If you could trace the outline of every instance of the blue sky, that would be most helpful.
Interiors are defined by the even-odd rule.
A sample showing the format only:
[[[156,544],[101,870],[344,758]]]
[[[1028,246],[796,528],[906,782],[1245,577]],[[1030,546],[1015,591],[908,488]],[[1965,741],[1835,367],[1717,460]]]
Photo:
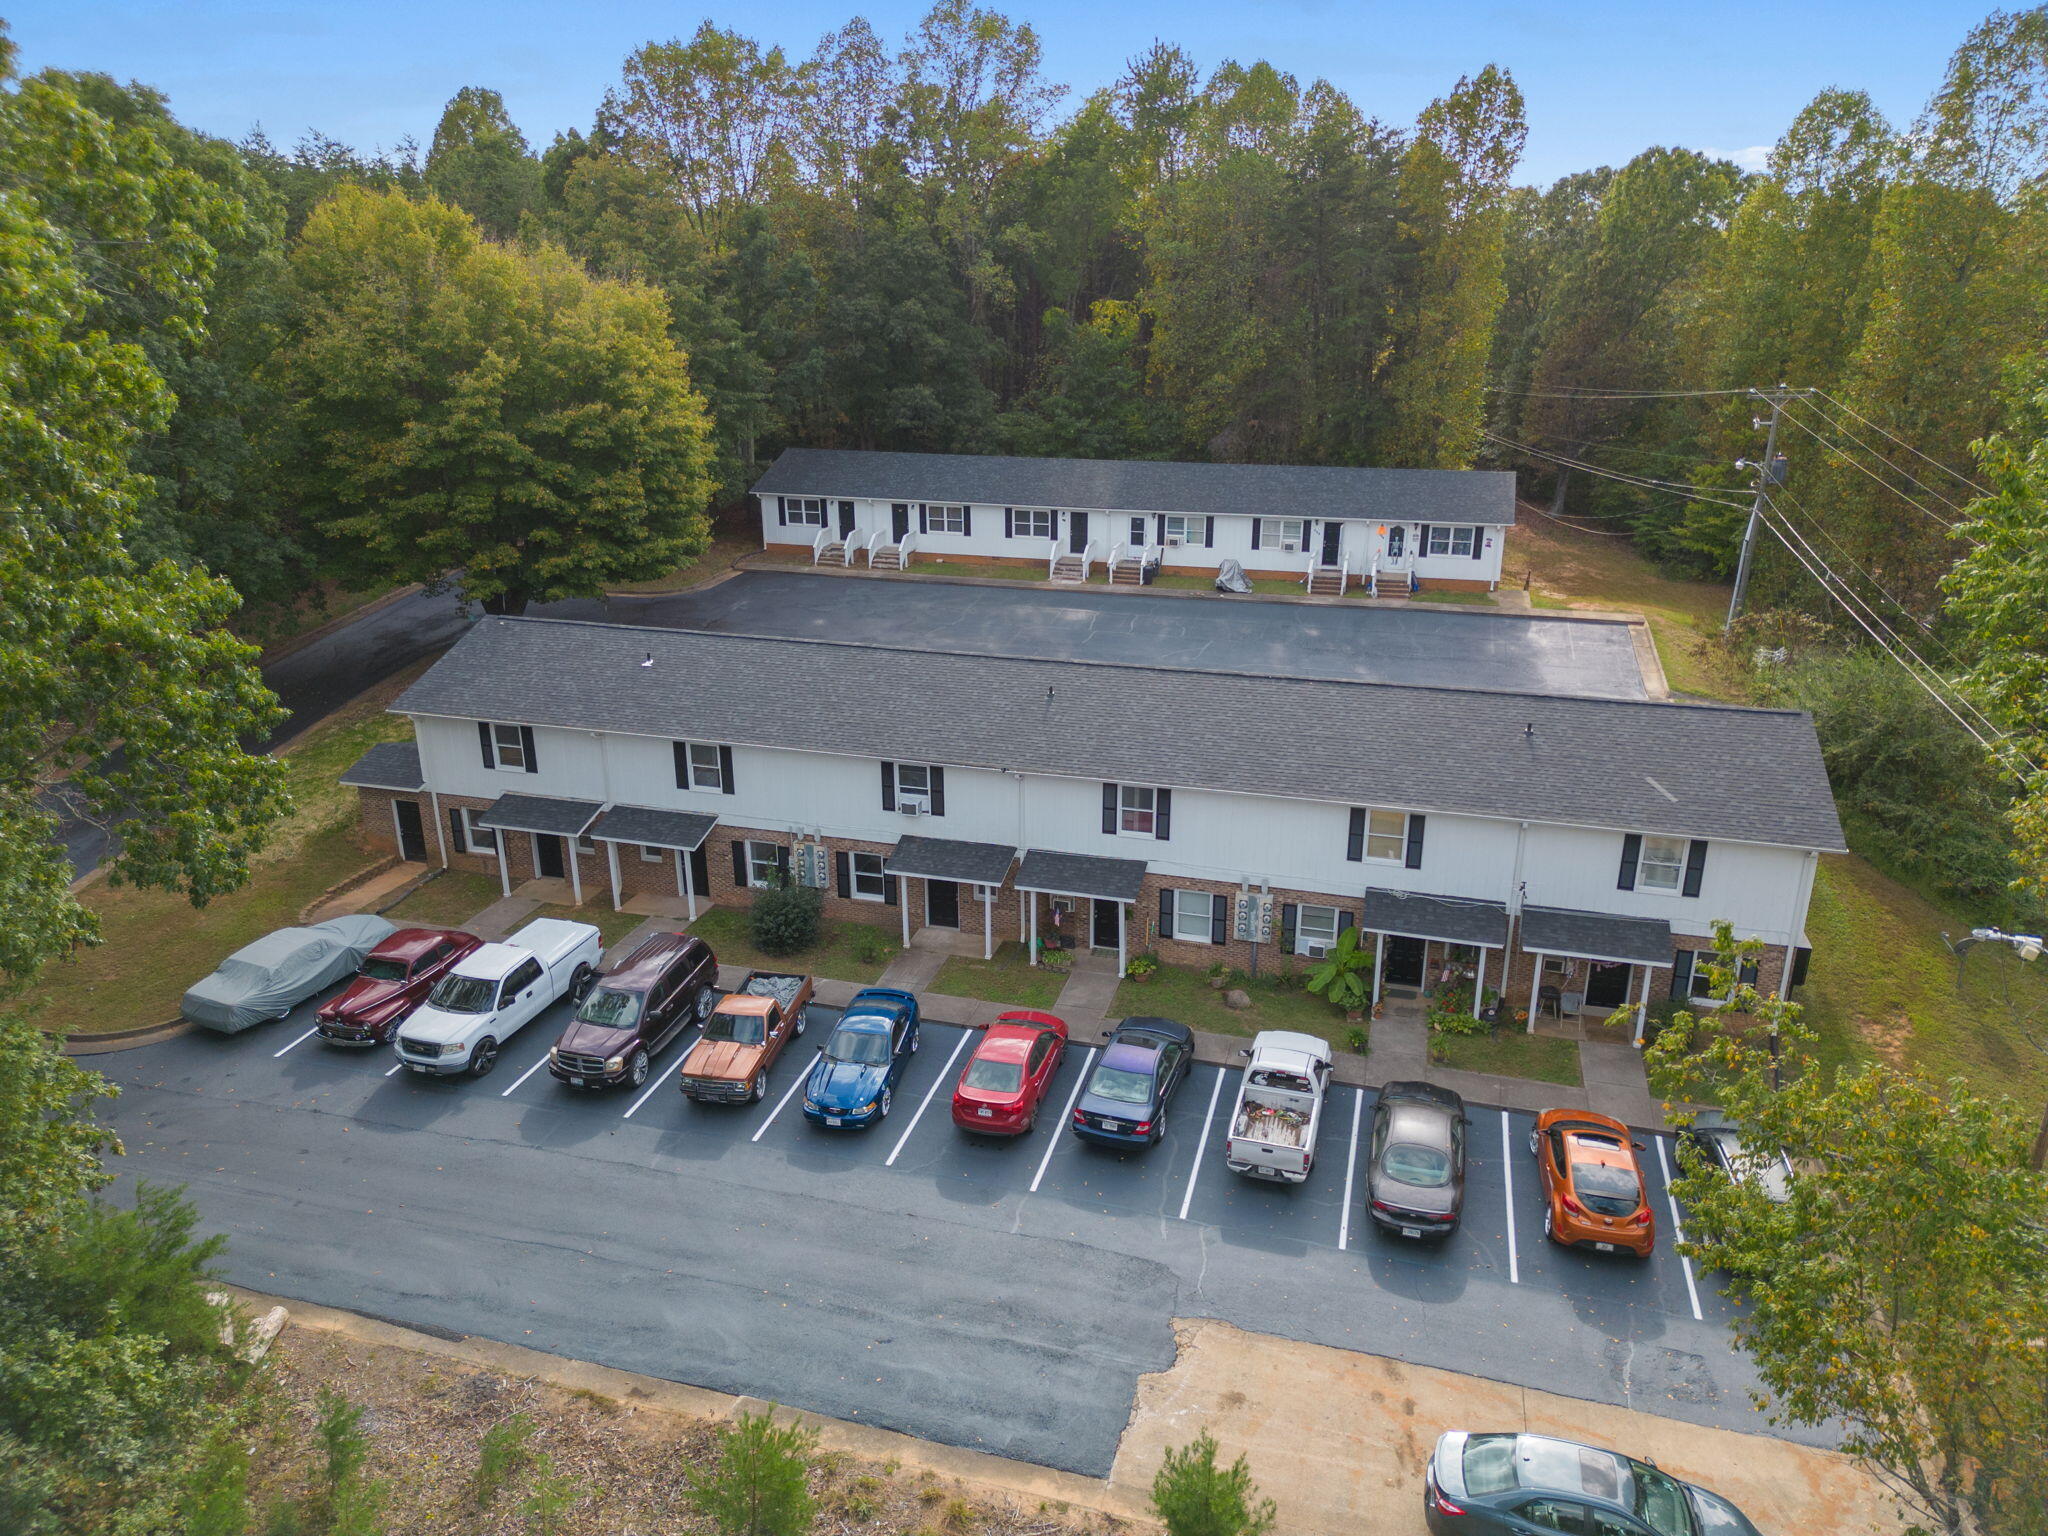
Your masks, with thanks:
[[[997,8],[1040,31],[1048,76],[1083,92],[1114,80],[1126,59],[1160,36],[1188,48],[1206,70],[1225,58],[1264,58],[1303,81],[1326,76],[1369,113],[1405,126],[1429,100],[1490,60],[1511,68],[1526,96],[1531,133],[1519,179],[1537,182],[1600,163],[1620,163],[1651,143],[1711,149],[1753,162],[1805,102],[1826,85],[1866,88],[1894,121],[1910,120],[1939,81],[1948,55],[1989,3],[1693,3],[1383,4],[1319,0],[1185,0],[1177,6],[1020,0]],[[180,0],[18,0],[5,12],[27,72],[46,66],[100,71],[163,89],[184,122],[233,138],[257,124],[286,144],[310,126],[358,146],[390,145],[406,134],[426,142],[445,100],[464,84],[497,87],[528,137],[542,146],[561,128],[585,127],[627,53],[644,41],[689,34],[705,16],[800,55],[856,11],[894,43],[927,7],[913,0],[856,6],[843,0],[760,0],[743,7],[511,0],[328,0],[322,5]]]

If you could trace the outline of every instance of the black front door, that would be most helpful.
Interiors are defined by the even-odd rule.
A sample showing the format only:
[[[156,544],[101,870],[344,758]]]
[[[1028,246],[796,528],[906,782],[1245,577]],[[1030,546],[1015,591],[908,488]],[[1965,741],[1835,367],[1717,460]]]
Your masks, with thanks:
[[[708,896],[710,884],[708,858],[705,844],[701,844],[688,854],[690,890],[696,897]]]
[[[855,526],[855,503],[851,501],[840,501],[838,505],[838,531],[842,540],[853,533]]]
[[[1384,983],[1420,987],[1423,978],[1425,945],[1422,940],[1409,937],[1390,936],[1386,939],[1382,975]]]
[[[1092,923],[1092,942],[1095,947],[1113,949],[1118,947],[1119,935],[1118,902],[1098,899],[1093,902]]]
[[[1627,1001],[1630,983],[1631,967],[1625,964],[1592,964],[1585,997],[1588,1007],[1616,1007]]]
[[[910,523],[910,508],[908,504],[892,504],[892,533],[893,541],[900,544],[908,534]]]
[[[562,837],[553,835],[532,834],[536,869],[541,878],[565,878],[566,872]]]
[[[1334,567],[1339,563],[1342,531],[1342,522],[1332,518],[1324,523],[1322,540],[1321,563],[1327,567]]]
[[[1088,540],[1089,514],[1084,511],[1070,511],[1067,515],[1069,522],[1069,551],[1078,554],[1086,551]]]
[[[959,925],[958,886],[952,881],[931,880],[926,882],[926,921],[929,926],[958,929]]]
[[[394,802],[397,825],[400,859],[409,862],[424,862],[428,855],[420,807],[416,801],[400,800]]]

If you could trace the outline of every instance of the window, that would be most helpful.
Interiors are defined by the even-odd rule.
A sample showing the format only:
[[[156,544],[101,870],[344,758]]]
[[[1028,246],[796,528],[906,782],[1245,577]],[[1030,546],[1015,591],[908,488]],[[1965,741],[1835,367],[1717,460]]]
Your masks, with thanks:
[[[1262,521],[1259,549],[1276,549],[1286,552],[1299,552],[1304,548],[1306,533],[1306,521],[1302,519],[1268,519]]]
[[[1451,555],[1469,558],[1473,555],[1475,529],[1471,527],[1432,525],[1428,531],[1426,554],[1434,556],[1441,555]]]
[[[575,841],[576,851],[580,854],[596,854],[598,850],[595,842],[590,833],[586,832],[578,835]]]
[[[755,888],[775,888],[782,885],[782,849],[774,843],[750,840],[746,843],[748,885]]]
[[[723,793],[727,788],[725,764],[727,757],[726,750],[715,744],[688,742],[676,742],[674,748],[677,788]]]
[[[477,818],[484,812],[476,809],[463,809],[460,813],[463,819],[464,840],[471,849],[481,851],[495,851],[498,845],[496,831],[477,825]]]
[[[897,763],[896,768],[896,790],[899,807],[907,801],[923,802],[928,809],[931,801],[931,768],[922,764]]]
[[[1333,906],[1304,904],[1298,908],[1296,920],[1295,954],[1319,958],[1335,945],[1338,928],[1338,909]]]
[[[1019,509],[1011,511],[1013,537],[1050,539],[1054,537],[1054,513],[1047,509]]]
[[[822,498],[786,497],[783,502],[787,524],[825,527],[827,522],[826,502]]]
[[[1676,958],[1681,977],[1690,976],[1684,990],[1689,1001],[1699,1005],[1719,1007],[1727,1000],[1713,996],[1713,982],[1708,973],[1708,966],[1730,968],[1731,957],[1705,949],[1694,951],[1679,951]],[[1756,985],[1760,974],[1757,963],[1753,960],[1741,962],[1736,979],[1737,984]]]
[[[1116,829],[1119,835],[1156,837],[1157,811],[1157,791],[1149,786],[1119,785],[1118,790],[1118,823]]]
[[[502,770],[524,772],[528,765],[522,728],[515,724],[493,723],[491,729],[495,766]]]
[[[1171,937],[1182,942],[1207,943],[1212,941],[1216,903],[1222,899],[1207,892],[1188,890],[1174,890],[1169,893],[1171,900]]]
[[[659,863],[664,861],[667,851],[656,845],[639,845],[639,856],[642,861],[648,863]]]
[[[856,852],[850,855],[851,893],[854,899],[880,902],[886,900],[887,888],[883,855],[872,853]]]
[[[967,532],[967,515],[965,506],[927,504],[924,509],[926,531],[933,533],[963,534]]]
[[[1516,1512],[1524,1522],[1543,1529],[1570,1533],[1574,1536],[1593,1536],[1589,1507],[1578,1502],[1551,1498],[1540,1498],[1524,1503]]]
[[[1395,862],[1405,862],[1408,819],[1406,813],[1374,809],[1367,814],[1365,857],[1372,860]]]
[[[1678,891],[1681,887],[1688,850],[1688,841],[1683,838],[1646,835],[1642,840],[1636,881],[1640,888],[1662,891]]]
[[[1199,545],[1206,544],[1208,519],[1201,516],[1179,515],[1167,515],[1162,520],[1164,542],[1168,544]]]

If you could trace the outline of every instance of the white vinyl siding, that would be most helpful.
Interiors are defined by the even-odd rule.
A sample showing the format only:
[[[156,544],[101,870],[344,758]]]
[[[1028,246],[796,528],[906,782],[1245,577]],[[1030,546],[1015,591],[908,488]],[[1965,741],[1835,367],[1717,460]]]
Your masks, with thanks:
[[[1681,888],[1688,851],[1688,839],[1660,836],[1645,836],[1642,841],[1637,878],[1639,887],[1650,890],[1672,892]]]

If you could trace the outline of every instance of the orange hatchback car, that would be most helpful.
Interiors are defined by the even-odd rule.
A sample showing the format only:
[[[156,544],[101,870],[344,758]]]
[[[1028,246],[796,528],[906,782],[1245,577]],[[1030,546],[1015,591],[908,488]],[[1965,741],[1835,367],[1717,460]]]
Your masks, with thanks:
[[[1562,1245],[1590,1247],[1601,1252],[1625,1252],[1648,1259],[1655,1245],[1655,1225],[1636,1152],[1641,1150],[1626,1126],[1607,1116],[1586,1110],[1552,1109],[1541,1113],[1531,1134],[1531,1150],[1536,1159],[1544,1201],[1544,1236]]]

